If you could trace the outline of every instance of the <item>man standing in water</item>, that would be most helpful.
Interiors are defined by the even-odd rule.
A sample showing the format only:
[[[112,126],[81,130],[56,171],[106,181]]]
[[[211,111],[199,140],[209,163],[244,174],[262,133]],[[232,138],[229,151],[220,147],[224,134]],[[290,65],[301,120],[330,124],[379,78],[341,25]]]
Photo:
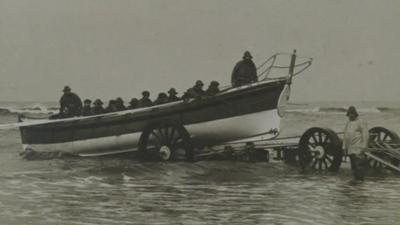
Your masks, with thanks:
[[[345,127],[344,132],[343,144],[343,148],[349,157],[351,162],[351,166],[355,180],[364,180],[364,172],[367,161],[366,155],[364,154],[368,146],[369,133],[368,132],[367,124],[358,118],[358,114],[354,106],[350,106],[346,114],[349,119]]]
[[[243,59],[236,64],[232,72],[231,82],[233,87],[236,87],[251,83],[256,82],[258,81],[257,72],[256,66],[252,60],[252,57],[249,51],[246,51],[243,56]]]

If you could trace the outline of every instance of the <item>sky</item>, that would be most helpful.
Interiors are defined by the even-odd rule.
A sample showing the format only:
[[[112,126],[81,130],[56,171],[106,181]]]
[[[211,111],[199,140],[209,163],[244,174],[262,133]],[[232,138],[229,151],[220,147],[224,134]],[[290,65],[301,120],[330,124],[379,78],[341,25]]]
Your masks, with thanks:
[[[181,93],[200,79],[207,84],[214,79],[223,84],[229,84],[232,68],[246,50],[252,52],[254,63],[259,64],[276,52],[292,52],[295,48],[299,54],[313,58],[313,66],[293,80],[291,101],[400,101],[400,25],[400,0],[255,0],[251,1],[233,0],[57,0],[0,0],[0,101],[57,101],[61,95],[63,86],[68,85],[83,98],[99,98],[106,100],[117,97],[128,99],[140,96],[143,90],[150,90],[153,98],[160,92],[174,87]]]

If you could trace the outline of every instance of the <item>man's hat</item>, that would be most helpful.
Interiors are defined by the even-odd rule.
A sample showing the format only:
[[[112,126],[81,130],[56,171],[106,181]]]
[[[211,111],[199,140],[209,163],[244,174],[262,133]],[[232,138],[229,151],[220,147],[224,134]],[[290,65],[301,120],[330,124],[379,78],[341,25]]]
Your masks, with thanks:
[[[213,86],[218,86],[219,84],[219,82],[215,81],[211,81],[210,85]]]
[[[143,95],[150,95],[150,92],[146,90],[147,91],[143,91],[142,94]]]
[[[92,101],[90,99],[86,99],[85,98],[84,103],[89,103],[89,105]]]
[[[247,59],[245,58],[252,59],[253,58],[249,51],[245,51],[243,57],[243,59]]]
[[[201,80],[197,80],[195,84],[196,84],[196,86],[200,85],[203,86],[204,85],[202,81]]]
[[[70,91],[71,91],[71,88],[69,86],[65,86],[63,90],[63,92]]]
[[[358,117],[358,113],[355,107],[353,106],[349,106],[348,110],[347,111],[346,116],[349,116],[351,114],[356,115],[354,116]]]
[[[169,97],[165,94],[167,93],[161,92],[160,92],[158,96],[159,97]]]
[[[117,97],[119,98],[116,98],[115,102],[123,103],[124,102],[122,98],[121,97]]]
[[[170,94],[177,94],[176,90],[174,89],[176,88],[170,88],[168,92]]]
[[[94,105],[101,105],[104,103],[99,99],[97,99],[94,101]]]

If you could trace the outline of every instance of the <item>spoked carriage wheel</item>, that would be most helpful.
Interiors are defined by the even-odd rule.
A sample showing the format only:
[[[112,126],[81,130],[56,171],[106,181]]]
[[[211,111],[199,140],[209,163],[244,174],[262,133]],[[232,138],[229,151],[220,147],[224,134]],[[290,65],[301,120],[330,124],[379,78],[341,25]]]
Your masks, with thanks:
[[[329,129],[323,128],[315,127],[307,130],[302,136],[299,143],[299,159],[300,163],[303,168],[308,168],[315,169],[321,171],[327,171],[336,172],[339,168],[342,161],[343,151],[341,148],[341,141],[335,132]]]
[[[369,144],[368,144],[370,148],[381,148],[380,144],[386,143],[387,144],[394,143],[398,143],[400,142],[400,138],[399,137],[395,132],[390,130],[383,127],[374,127],[369,130]],[[373,159],[369,159],[369,166],[375,168],[381,168],[383,165],[379,162]],[[392,160],[394,159],[387,158],[388,156],[379,152],[374,152],[373,154],[381,158],[386,158],[386,160],[391,161],[395,164],[396,164],[400,163]]]
[[[150,160],[158,160],[167,161],[171,160],[175,161],[186,160],[192,160],[193,156],[193,152],[189,134],[183,126],[176,123],[170,122],[164,122],[166,123],[161,123],[150,126],[144,130],[141,136],[139,143],[139,150],[144,158]]]

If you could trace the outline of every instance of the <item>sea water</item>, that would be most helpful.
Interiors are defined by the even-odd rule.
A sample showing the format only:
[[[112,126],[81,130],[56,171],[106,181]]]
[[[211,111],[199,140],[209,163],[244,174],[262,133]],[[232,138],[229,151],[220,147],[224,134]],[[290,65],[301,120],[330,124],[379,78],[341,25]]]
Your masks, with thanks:
[[[342,167],[338,174],[311,172],[303,172],[299,168],[287,165],[281,162],[259,163],[220,161],[205,161],[193,163],[178,162],[168,163],[142,163],[132,158],[114,157],[84,158],[56,158],[48,160],[25,160],[18,155],[22,150],[18,130],[0,130],[0,225],[40,224],[75,225],[104,224],[244,224],[313,224],[317,225],[332,224],[400,224],[400,176],[393,173],[380,173],[367,176],[363,183],[353,182],[349,167]],[[306,103],[290,105],[282,122],[282,136],[293,136],[300,135],[308,128],[315,126],[326,127],[341,132],[346,121],[345,110],[349,103],[337,103]],[[400,108],[394,104],[374,103],[354,103],[358,108],[362,119],[368,122],[370,127],[381,126],[400,132]],[[16,113],[27,113],[44,115],[57,110],[50,104],[16,103],[1,103],[0,108],[0,124],[16,122]]]

